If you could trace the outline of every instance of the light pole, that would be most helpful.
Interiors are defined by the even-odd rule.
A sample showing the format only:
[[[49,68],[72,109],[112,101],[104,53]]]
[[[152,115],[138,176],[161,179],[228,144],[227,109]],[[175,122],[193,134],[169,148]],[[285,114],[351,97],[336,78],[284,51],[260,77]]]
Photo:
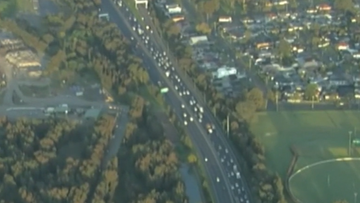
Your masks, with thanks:
[[[357,203],[357,192],[354,192],[354,203]]]
[[[347,133],[349,133],[348,142],[348,153],[350,157],[351,155],[351,143],[352,133],[354,132],[350,131]]]
[[[313,110],[314,108],[314,96],[312,96],[312,101],[311,106]]]

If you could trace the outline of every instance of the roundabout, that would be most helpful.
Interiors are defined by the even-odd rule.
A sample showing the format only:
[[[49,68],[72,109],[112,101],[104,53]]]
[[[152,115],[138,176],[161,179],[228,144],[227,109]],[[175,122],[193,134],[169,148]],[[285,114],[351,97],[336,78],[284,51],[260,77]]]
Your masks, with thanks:
[[[353,158],[350,157],[346,158],[340,158],[321,161],[308,165],[297,170],[289,177],[288,181],[290,193],[298,203],[317,203],[322,202],[327,203],[331,203],[338,200],[345,200],[349,202],[357,202],[358,194],[360,199],[360,157],[355,157]]]

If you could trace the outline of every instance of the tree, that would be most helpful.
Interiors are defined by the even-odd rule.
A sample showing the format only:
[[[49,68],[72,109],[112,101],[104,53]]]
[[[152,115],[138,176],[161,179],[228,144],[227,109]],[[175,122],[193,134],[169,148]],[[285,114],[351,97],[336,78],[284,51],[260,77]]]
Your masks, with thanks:
[[[245,102],[239,102],[236,106],[236,112],[238,117],[242,120],[248,123],[251,123],[253,121],[255,114],[256,108],[255,104],[254,104],[249,101]]]
[[[208,35],[207,34],[211,33],[211,29],[208,24],[204,23],[199,23],[201,24],[196,25],[196,31],[200,33],[204,34]]]
[[[291,46],[286,40],[282,39],[279,42],[278,47],[277,45],[277,49],[276,51],[281,61],[284,61],[282,60],[291,56],[291,50],[292,52]]]
[[[318,88],[317,84],[311,83],[307,85],[305,89],[305,98],[309,100],[314,100],[319,98],[317,98],[318,92]]]
[[[220,5],[218,0],[208,0],[210,1],[201,2],[200,7],[202,13],[205,14],[207,19],[208,19],[210,15],[211,15],[216,11],[219,9]]]
[[[197,160],[197,159],[196,155],[195,155],[191,153],[191,154],[188,155],[187,160],[188,158],[188,163],[191,164],[196,164]]]
[[[263,93],[260,89],[256,88],[252,88],[246,95],[246,101],[247,101],[254,104],[255,110],[260,110],[264,109],[264,105],[265,103]]]

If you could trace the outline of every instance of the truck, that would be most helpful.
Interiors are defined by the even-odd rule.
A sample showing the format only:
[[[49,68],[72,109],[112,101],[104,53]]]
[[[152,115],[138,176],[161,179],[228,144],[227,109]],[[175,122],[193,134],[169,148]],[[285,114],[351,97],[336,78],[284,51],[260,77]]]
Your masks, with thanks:
[[[209,134],[211,134],[213,131],[213,126],[212,125],[208,123],[206,126],[206,128]]]

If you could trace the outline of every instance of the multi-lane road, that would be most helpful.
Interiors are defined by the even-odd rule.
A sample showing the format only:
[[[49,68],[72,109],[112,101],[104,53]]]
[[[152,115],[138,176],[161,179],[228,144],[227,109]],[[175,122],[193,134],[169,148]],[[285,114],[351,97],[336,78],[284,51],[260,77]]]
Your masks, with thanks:
[[[145,27],[141,27],[133,15],[124,4],[118,5],[110,0],[104,0],[102,3],[102,11],[108,13],[111,21],[117,24],[124,36],[131,40],[136,45],[135,53],[143,59],[144,66],[147,68],[150,78],[154,83],[169,88],[169,92],[165,94],[165,99],[172,108],[186,128],[198,152],[199,157],[203,165],[208,176],[210,185],[216,202],[225,202],[232,203],[249,202],[249,196],[245,184],[242,180],[241,172],[234,153],[227,142],[225,135],[205,104],[199,97],[190,81],[180,71],[158,34],[145,9],[140,7],[139,12],[144,20]],[[216,128],[212,133],[208,133],[206,129],[206,124],[211,124]],[[235,175],[239,172],[240,176]]]

